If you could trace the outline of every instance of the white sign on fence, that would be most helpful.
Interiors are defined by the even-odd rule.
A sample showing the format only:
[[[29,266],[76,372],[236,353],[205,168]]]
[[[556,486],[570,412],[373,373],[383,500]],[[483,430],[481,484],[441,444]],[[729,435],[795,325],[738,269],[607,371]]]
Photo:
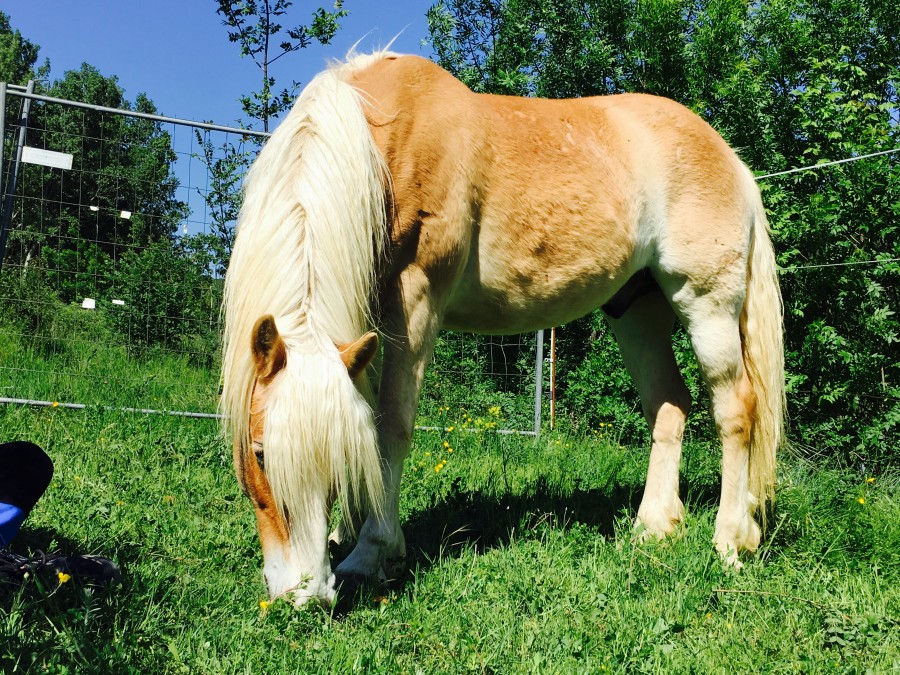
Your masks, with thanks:
[[[41,165],[53,168],[58,168],[67,170],[71,170],[73,162],[73,154],[59,152],[24,146],[23,149],[22,160],[27,163]]]

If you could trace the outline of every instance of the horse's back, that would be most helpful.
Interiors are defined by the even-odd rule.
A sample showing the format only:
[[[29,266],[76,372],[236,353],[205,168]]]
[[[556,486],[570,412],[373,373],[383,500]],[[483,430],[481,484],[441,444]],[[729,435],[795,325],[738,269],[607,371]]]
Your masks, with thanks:
[[[519,330],[572,319],[607,301],[636,270],[661,263],[677,270],[742,256],[747,220],[737,214],[747,211],[746,170],[722,138],[698,116],[672,100],[639,94],[559,100],[475,94],[441,68],[425,59],[405,56],[381,60],[355,76],[354,83],[365,91],[371,130],[391,172],[394,246],[429,272],[436,284],[447,285],[447,325],[476,330]]]

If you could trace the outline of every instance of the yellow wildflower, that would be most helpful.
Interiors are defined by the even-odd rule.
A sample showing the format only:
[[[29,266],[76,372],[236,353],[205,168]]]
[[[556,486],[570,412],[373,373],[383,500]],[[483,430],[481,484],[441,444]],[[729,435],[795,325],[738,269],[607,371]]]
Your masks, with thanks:
[[[69,574],[62,572],[58,572],[57,576],[60,584],[63,584],[67,582],[72,578]]]
[[[54,401],[53,403],[52,401],[51,407],[55,408],[59,406],[59,402],[58,401]]]
[[[270,602],[266,600],[261,600],[259,603],[259,607],[264,611],[268,609],[270,605]]]
[[[447,452],[452,454],[454,451],[453,447],[448,447],[447,450]]]
[[[493,406],[488,409],[488,413],[493,416],[495,417],[499,417],[501,412],[501,407],[499,406]]]
[[[870,477],[865,481],[869,484],[871,484],[875,482],[875,478],[874,477]]]
[[[860,505],[865,504],[865,498],[861,497],[857,500]]]
[[[453,431],[455,427],[452,425],[447,428],[447,432],[451,432]]]
[[[450,446],[449,442],[448,441],[444,441],[443,443],[443,447],[445,448],[449,448]]]
[[[162,499],[164,503],[171,504],[175,503],[175,497],[172,495],[164,495]]]

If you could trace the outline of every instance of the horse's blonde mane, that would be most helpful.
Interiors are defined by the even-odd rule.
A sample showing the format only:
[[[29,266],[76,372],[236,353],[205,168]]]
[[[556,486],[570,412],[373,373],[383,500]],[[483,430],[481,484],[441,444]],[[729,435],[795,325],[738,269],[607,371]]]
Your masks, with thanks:
[[[344,370],[335,345],[354,341],[371,327],[375,274],[387,237],[384,197],[388,178],[385,163],[371,136],[363,110],[364,98],[347,81],[352,74],[387,56],[388,52],[353,56],[314,77],[263,148],[249,173],[224,290],[223,388],[220,403],[226,436],[249,443],[249,411],[255,372],[251,349],[251,329],[258,318],[271,313],[288,350],[287,367],[277,378],[266,413],[265,448],[266,474],[276,502],[290,513],[310,512],[312,495],[333,487],[346,505],[351,491],[357,496],[363,484],[371,504],[378,510],[382,496],[380,461],[371,408]]]

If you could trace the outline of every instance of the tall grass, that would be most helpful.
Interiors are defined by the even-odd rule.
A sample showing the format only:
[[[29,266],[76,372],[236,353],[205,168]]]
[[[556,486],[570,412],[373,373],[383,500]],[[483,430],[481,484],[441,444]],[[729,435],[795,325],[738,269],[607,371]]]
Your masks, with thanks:
[[[630,523],[640,496],[647,453],[616,444],[614,426],[586,438],[547,434],[536,440],[460,431],[461,413],[445,410],[454,432],[416,434],[403,488],[402,512],[409,548],[409,572],[351,599],[341,614],[277,601],[267,606],[253,516],[233,477],[229,450],[217,439],[215,422],[107,412],[7,407],[0,410],[4,438],[29,438],[44,446],[57,464],[54,480],[13,546],[20,551],[36,548],[98,553],[116,559],[124,571],[122,587],[96,591],[46,578],[0,587],[0,669],[4,671],[185,673],[280,672],[536,672],[883,672],[900,668],[900,511],[897,474],[865,476],[791,459],[782,463],[774,525],[760,552],[738,574],[722,566],[711,545],[718,486],[718,452],[700,444],[685,450],[683,491],[689,514],[682,535],[659,544],[633,545]]]

